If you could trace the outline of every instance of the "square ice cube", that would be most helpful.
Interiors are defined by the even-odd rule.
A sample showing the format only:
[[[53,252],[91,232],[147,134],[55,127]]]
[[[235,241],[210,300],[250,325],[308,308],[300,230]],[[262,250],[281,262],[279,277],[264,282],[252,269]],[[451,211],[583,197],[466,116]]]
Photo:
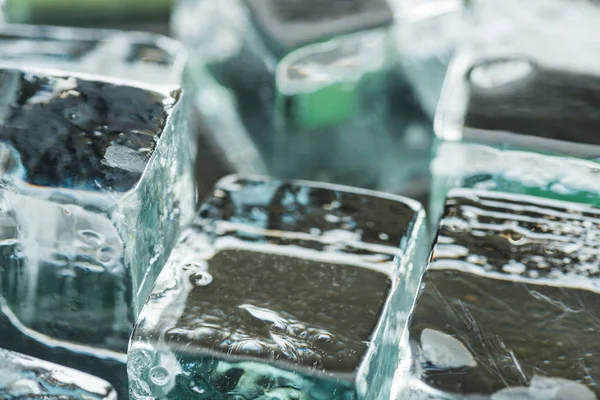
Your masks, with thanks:
[[[600,73],[597,54],[598,43],[584,32],[594,32],[595,16],[600,16],[599,5],[590,2],[542,1],[511,1],[499,3],[487,0],[470,1],[466,32],[448,73],[436,119],[436,135],[443,141],[437,149],[432,168],[433,179],[431,216],[434,221],[439,217],[447,190],[452,187],[472,187],[598,204],[598,164],[576,158],[600,159],[600,142],[594,132],[600,125],[600,115],[597,111],[600,97]]]
[[[344,187],[297,181],[282,181],[231,176],[222,180],[200,210],[194,226],[185,232],[172,254],[138,320],[128,354],[128,371],[132,398],[184,396],[199,392],[212,398],[350,399],[355,398],[374,399],[389,396],[400,358],[399,345],[422,271],[426,242],[423,211],[417,202],[400,197]]]
[[[460,398],[511,399],[596,399],[600,392],[596,377],[600,372],[600,364],[595,356],[600,349],[596,337],[600,314],[597,308],[599,281],[598,239],[600,235],[600,209],[593,206],[531,196],[472,189],[456,189],[450,192],[418,298],[409,323],[410,347],[414,364],[402,398],[456,399]]]
[[[281,177],[316,178],[323,181],[354,184],[361,187],[378,188],[397,191],[403,189],[404,184],[424,178],[430,157],[432,133],[430,121],[418,105],[409,86],[398,75],[394,46],[388,28],[336,38],[323,43],[306,46],[285,56],[278,65],[276,73],[277,103],[277,125],[273,168]]]
[[[197,108],[205,121],[207,133],[226,154],[236,171],[243,173],[262,173],[281,178],[318,180],[401,193],[413,180],[428,179],[427,167],[433,134],[430,120],[421,108],[412,90],[399,71],[392,7],[386,1],[308,2],[286,1],[225,0],[215,1],[180,1],[172,20],[176,35],[190,50],[189,78]],[[340,156],[330,157],[333,150]],[[375,156],[381,162],[372,163]]]
[[[533,0],[525,3],[515,0],[500,3],[488,0],[473,0],[469,6],[470,10],[466,19],[465,34],[458,47],[457,54],[448,74],[437,121],[437,135],[443,139],[450,140],[464,139],[495,144],[511,143],[517,146],[538,147],[542,150],[590,156],[589,144],[600,144],[593,131],[600,122],[598,107],[600,88],[597,49],[600,43],[589,37],[588,32],[594,32],[596,19],[600,16],[600,6],[591,2],[572,2],[561,0]],[[597,148],[593,155],[599,155]]]
[[[108,382],[88,374],[11,351],[0,349],[0,396],[4,399],[60,399],[64,398],[98,400],[117,400],[117,395],[115,390]]]
[[[426,112],[433,118],[436,110],[449,62],[454,53],[458,41],[460,37],[463,24],[463,15],[467,9],[465,0],[394,0],[394,8],[396,21],[395,32],[400,64],[403,70]]]
[[[0,347],[35,352],[35,356],[51,360],[59,356],[57,348],[77,356],[84,354],[101,362],[124,364],[128,340],[139,305],[143,304],[183,225],[188,223],[193,215],[194,192],[190,146],[184,112],[179,89],[170,90],[116,83],[89,75],[51,73],[32,70],[0,69],[0,275],[0,293],[5,303],[2,310],[9,323],[0,325],[2,330],[17,330],[21,335],[18,339],[4,331],[0,336]]]
[[[0,26],[0,64],[15,67],[44,67],[60,69],[72,72],[83,72],[130,80],[156,84],[182,85],[183,69],[187,55],[183,46],[174,40],[160,35],[137,32],[123,32],[114,30],[73,28],[13,24]]]
[[[362,31],[389,25],[393,22],[393,14],[387,0],[354,0],[332,3],[326,0],[293,0],[289,1],[267,0],[244,0],[248,7],[257,25],[259,32],[265,35],[266,42],[274,45],[274,50],[282,49],[284,52],[301,46],[344,34]]]

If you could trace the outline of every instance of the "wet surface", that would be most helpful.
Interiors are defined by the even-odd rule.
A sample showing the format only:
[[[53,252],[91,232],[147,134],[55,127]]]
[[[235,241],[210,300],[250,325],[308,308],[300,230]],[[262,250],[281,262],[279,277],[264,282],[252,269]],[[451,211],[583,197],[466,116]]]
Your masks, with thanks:
[[[16,70],[1,70],[0,75],[0,86],[2,90],[0,100],[0,138],[16,150],[24,168],[24,179],[33,184],[45,186],[123,191],[131,189],[139,180],[152,154],[166,120],[170,100],[157,93],[136,88],[98,82],[20,72]],[[5,155],[5,169],[18,169],[16,155]]]
[[[115,389],[108,383],[100,379],[84,373],[21,354],[14,352],[0,349],[0,357],[3,361],[0,365],[0,395],[5,400],[22,399],[67,399],[83,398],[91,400],[117,400]]]
[[[417,370],[419,377],[431,386],[449,393],[507,395],[506,388],[534,389],[543,377],[561,378],[555,384],[569,387],[584,398],[600,394],[600,365],[596,360],[600,347],[595,339],[599,329],[600,314],[595,306],[598,300],[600,211],[594,207],[527,196],[463,189],[450,192],[428,269],[423,279],[421,293],[413,313],[410,332],[413,349],[419,364]]]
[[[208,261],[208,272],[192,276],[196,287],[189,293],[183,315],[175,326],[165,334],[172,345],[179,346],[184,342],[188,353],[197,348],[225,353],[229,356],[247,356],[287,362],[331,372],[354,372],[367,350],[367,344],[380,317],[391,283],[387,274],[355,266],[312,261],[288,256],[232,249],[220,251]]]
[[[465,118],[465,127],[486,130],[488,135],[493,135],[495,131],[513,133],[587,144],[600,145],[600,137],[594,133],[600,122],[600,79],[597,75],[579,73],[572,71],[549,68],[525,57],[503,58],[485,60],[473,66],[467,74],[469,89],[468,107]]]
[[[245,0],[248,6],[257,22],[259,32],[266,34],[267,42],[272,43],[275,52],[283,52],[313,42],[336,36],[391,24],[393,20],[393,14],[386,0],[341,0],[333,1],[313,0],[309,1],[287,0]]]

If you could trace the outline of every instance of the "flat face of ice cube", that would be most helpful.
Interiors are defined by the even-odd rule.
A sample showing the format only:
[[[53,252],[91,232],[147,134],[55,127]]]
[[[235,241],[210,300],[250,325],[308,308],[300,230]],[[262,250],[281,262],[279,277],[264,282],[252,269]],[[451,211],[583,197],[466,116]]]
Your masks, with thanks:
[[[0,397],[9,400],[14,399],[37,398],[52,399],[83,398],[91,400],[117,400],[115,389],[107,382],[96,377],[68,368],[4,349],[0,349]]]
[[[206,262],[210,274],[194,276],[198,284],[189,292],[184,311],[180,319],[166,335],[172,347],[187,346],[189,351],[194,348],[215,351],[226,357],[260,358],[274,362],[287,362],[299,366],[332,372],[355,372],[367,349],[367,345],[381,315],[384,303],[391,286],[390,275],[358,266],[322,262],[284,255],[279,255],[247,250],[227,249],[218,252]]]
[[[385,254],[391,258],[404,237],[408,236],[418,215],[416,203],[396,196],[387,196],[374,192],[327,184],[319,185],[301,181],[285,181],[254,178],[233,177],[222,180],[211,197],[200,211],[200,217],[208,221],[216,221],[217,226],[223,224],[219,221],[235,223],[227,231],[246,230],[248,226],[256,228],[254,241],[276,240],[269,231],[295,232],[311,235],[316,239],[314,244],[304,242],[303,246],[313,246],[322,250],[327,249],[359,255],[368,252]],[[318,244],[320,239],[336,241],[342,244],[338,248],[334,245],[328,246],[324,243]],[[354,244],[372,245],[360,249],[354,248]],[[394,249],[390,255],[389,249]]]
[[[386,0],[345,0],[332,2],[319,0],[304,1],[296,0],[245,0],[256,19],[259,30],[266,33],[270,39],[288,50],[296,47],[323,39],[354,32],[391,24],[393,19],[393,14]]]
[[[361,394],[389,391],[397,364],[397,349],[404,323],[397,313],[406,315],[413,302],[418,280],[410,279],[412,267],[394,259],[407,251],[405,257],[412,257],[418,228],[423,217],[417,204],[401,197],[338,186],[298,181],[282,181],[234,176],[223,179],[201,209],[196,224],[185,232],[173,252],[138,320],[128,354],[128,374],[133,397],[154,396],[182,396],[201,389],[215,398],[236,394],[247,399],[278,398],[324,398],[342,400]]]
[[[152,91],[130,86],[122,86],[110,83],[7,69],[0,71],[0,140],[8,145],[4,155],[5,163],[4,173],[35,185],[93,190],[126,191],[134,187],[140,179],[155,148],[167,119],[176,99]]]
[[[23,25],[15,25],[0,26],[0,63],[16,67],[30,66],[38,68],[42,66],[114,77],[157,84],[181,84],[183,67],[186,59],[186,53],[182,46],[174,40],[155,34],[136,32],[123,32],[110,30]]]
[[[411,343],[417,366],[417,379],[447,394],[477,394],[492,395],[492,399],[508,399],[511,393],[519,398],[559,399],[562,393],[572,393],[575,398],[595,399],[600,390],[595,378],[600,372],[600,366],[595,357],[600,348],[593,338],[597,332],[599,314],[595,305],[598,300],[599,275],[598,240],[600,236],[600,209],[591,206],[527,196],[468,189],[459,189],[450,192],[431,257],[431,261],[423,279],[422,288],[411,317],[410,330]]]
[[[593,22],[600,14],[600,7],[593,2],[571,2],[562,0],[521,2],[512,0],[501,4],[486,0],[475,0],[470,6],[471,10],[467,32],[458,49],[456,57],[449,71],[438,115],[438,135],[445,139],[461,139],[506,144],[589,157],[599,156],[600,139],[593,133],[600,122],[600,114],[597,110],[600,96],[600,76],[597,71],[596,41],[579,35],[587,29],[594,31]],[[574,33],[562,35],[559,31],[568,31]]]

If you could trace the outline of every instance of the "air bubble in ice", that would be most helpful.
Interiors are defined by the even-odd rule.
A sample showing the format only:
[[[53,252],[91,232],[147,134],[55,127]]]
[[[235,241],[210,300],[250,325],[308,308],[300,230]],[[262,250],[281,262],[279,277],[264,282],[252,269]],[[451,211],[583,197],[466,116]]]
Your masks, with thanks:
[[[170,375],[168,371],[163,367],[159,366],[154,366],[149,372],[149,377],[152,382],[156,385],[161,386],[168,384],[170,379]]]
[[[207,286],[211,283],[213,279],[211,275],[207,272],[198,272],[196,273],[195,273],[190,276],[190,280],[194,285],[199,286]]]

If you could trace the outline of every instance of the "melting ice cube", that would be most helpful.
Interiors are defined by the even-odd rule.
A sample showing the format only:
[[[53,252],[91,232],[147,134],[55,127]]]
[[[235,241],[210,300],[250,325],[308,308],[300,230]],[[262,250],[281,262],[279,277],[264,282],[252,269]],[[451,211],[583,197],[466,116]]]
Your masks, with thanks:
[[[410,393],[421,399],[430,394],[436,398],[450,399],[466,397],[499,399],[552,399],[567,398],[596,399],[600,392],[597,378],[600,368],[596,355],[600,348],[594,338],[597,334],[599,314],[595,306],[600,288],[599,248],[600,228],[600,208],[588,205],[529,196],[470,189],[457,189],[449,193],[431,257],[409,325],[410,343],[414,365],[406,396]]]
[[[416,202],[404,198],[355,189],[302,182],[234,177],[223,179],[200,211],[195,225],[185,232],[158,280],[150,299],[146,304],[135,329],[128,356],[128,370],[133,398],[172,396],[184,397],[189,393],[203,393],[215,399],[241,397],[249,400],[266,398],[313,399],[383,398],[389,395],[400,358],[399,345],[422,270],[426,238],[423,230],[423,214]]]
[[[144,302],[183,224],[192,216],[194,194],[189,141],[179,91],[125,85],[71,75],[50,74],[31,70],[1,69],[0,74],[0,249],[0,290],[2,305],[0,347],[26,352],[34,356],[89,371],[99,376],[113,377],[113,368],[124,368],[125,353],[137,305]],[[119,390],[124,391],[124,382],[110,380]]]

